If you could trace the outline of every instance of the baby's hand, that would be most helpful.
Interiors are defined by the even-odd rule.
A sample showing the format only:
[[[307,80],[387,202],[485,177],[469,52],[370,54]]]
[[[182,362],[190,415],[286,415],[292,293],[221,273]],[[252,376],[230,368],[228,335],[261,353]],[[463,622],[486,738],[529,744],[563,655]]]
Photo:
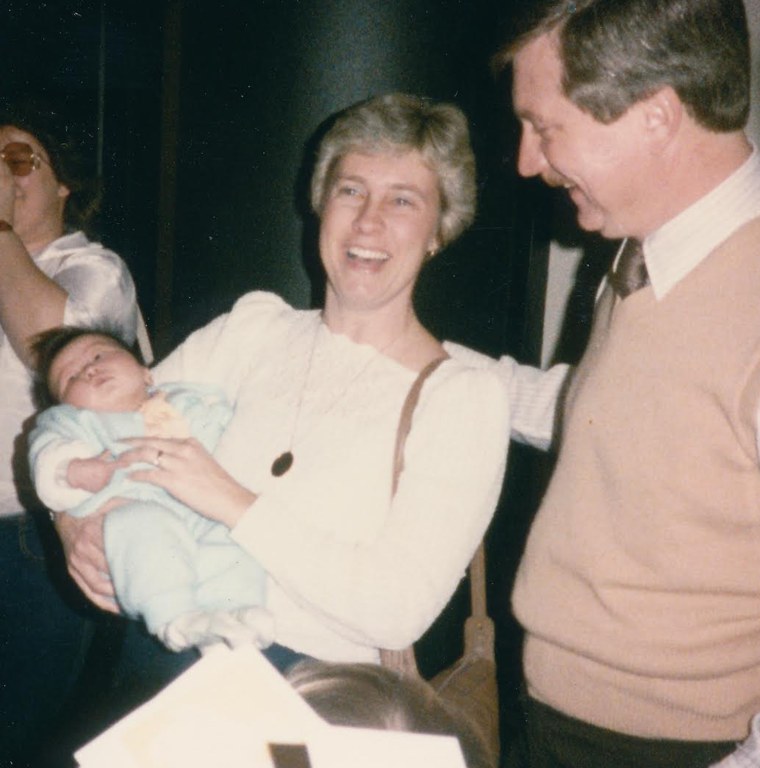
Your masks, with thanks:
[[[114,459],[110,452],[105,451],[98,456],[87,459],[72,459],[69,463],[67,469],[67,482],[70,487],[84,490],[93,493],[102,490],[110,481],[114,472],[124,464],[118,460]]]

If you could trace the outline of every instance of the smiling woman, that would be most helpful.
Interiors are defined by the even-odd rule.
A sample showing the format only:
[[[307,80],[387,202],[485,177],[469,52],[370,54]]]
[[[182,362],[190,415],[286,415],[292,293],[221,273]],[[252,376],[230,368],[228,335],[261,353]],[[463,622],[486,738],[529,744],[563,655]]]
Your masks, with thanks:
[[[326,312],[331,312],[335,323],[340,327],[344,310],[383,309],[404,317],[406,308],[411,306],[411,295],[423,261],[438,249],[439,207],[438,176],[423,160],[418,151],[412,150],[399,154],[362,154],[353,152],[340,159],[321,214],[320,250],[327,275]]]
[[[391,94],[357,105],[342,114],[325,137],[319,150],[311,186],[311,204],[320,217],[320,252],[328,280],[324,313],[330,327],[340,332],[351,326],[357,342],[368,340],[402,363],[419,370],[441,351],[417,319],[412,304],[412,294],[423,263],[468,228],[475,215],[475,165],[465,116],[453,105],[435,103],[403,94]],[[370,308],[374,314],[373,329],[360,330],[355,323],[356,315],[366,318]],[[363,338],[365,333],[379,336],[375,340]]]
[[[359,104],[339,115],[319,147],[311,201],[321,220],[320,249],[328,280],[324,310],[297,311],[272,294],[254,293],[242,297],[228,313],[192,335],[152,372],[157,383],[184,380],[220,385],[235,409],[213,457],[190,441],[146,438],[135,442],[134,460],[151,461],[160,452],[160,466],[133,471],[131,477],[161,486],[196,511],[220,523],[267,572],[266,606],[274,617],[275,643],[265,652],[282,667],[296,655],[343,661],[378,661],[380,647],[406,647],[428,628],[452,595],[492,515],[499,496],[509,436],[509,388],[493,369],[448,358],[440,342],[419,322],[412,304],[412,289],[425,259],[459,235],[472,220],[475,208],[475,169],[465,116],[455,107],[394,93]],[[424,384],[405,452],[405,462],[395,494],[392,489],[394,444],[401,410],[412,384],[426,365],[445,358]],[[102,601],[92,563],[77,549],[78,520],[59,515],[73,571],[92,600]]]

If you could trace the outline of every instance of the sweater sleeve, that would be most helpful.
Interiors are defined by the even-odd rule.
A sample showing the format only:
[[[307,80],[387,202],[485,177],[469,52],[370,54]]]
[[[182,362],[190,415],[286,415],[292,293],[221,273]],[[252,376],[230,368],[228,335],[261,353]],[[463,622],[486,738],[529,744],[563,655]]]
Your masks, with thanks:
[[[288,499],[275,488],[259,497],[232,532],[232,536],[254,556],[291,597],[345,637],[373,647],[401,648],[413,642],[425,631],[449,601],[487,527],[498,501],[507,453],[509,430],[509,404],[506,386],[492,371],[469,369],[452,361],[440,367],[424,386],[405,448],[405,463],[395,498],[390,499],[387,519],[374,540],[366,543],[346,542],[336,533],[306,525],[288,510]]]
[[[510,382],[510,398],[512,414],[511,436],[515,441],[544,450],[550,448],[556,438],[555,432],[558,412],[572,369],[565,364],[558,364],[545,371],[535,367],[519,364],[510,357],[504,356],[498,362],[496,370]]]
[[[262,292],[252,292],[239,299],[229,313],[220,316],[193,333],[166,358],[153,369],[154,377],[157,384],[186,381],[201,383],[220,388],[234,406],[238,391],[252,360],[268,342],[274,329],[285,316],[292,313],[292,309],[276,295]]]
[[[90,458],[99,452],[93,444],[87,441],[83,429],[81,432],[69,406],[60,406],[49,409],[38,416],[36,426],[30,436],[29,461],[37,495],[47,508],[58,511],[73,509],[92,495],[84,490],[70,487],[66,480],[66,472],[70,461],[75,458]]]
[[[511,406],[511,437],[516,441],[543,450],[548,449],[554,441],[558,409],[572,370],[567,364],[557,364],[546,370],[518,363],[513,357],[503,356],[498,360],[451,342],[446,342],[445,348],[455,358],[475,367],[489,367],[496,372],[508,389]]]
[[[92,495],[88,491],[71,487],[67,481],[67,471],[70,461],[76,458],[91,458],[93,454],[87,444],[82,442],[69,442],[58,440],[49,443],[37,456],[36,464],[33,469],[35,480],[36,493],[46,508],[58,511],[73,509],[86,500]]]

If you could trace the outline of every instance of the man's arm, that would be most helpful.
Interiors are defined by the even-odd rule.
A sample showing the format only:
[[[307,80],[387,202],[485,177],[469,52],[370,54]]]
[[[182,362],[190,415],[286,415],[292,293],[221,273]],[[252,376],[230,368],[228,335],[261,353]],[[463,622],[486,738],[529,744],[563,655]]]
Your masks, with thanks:
[[[508,357],[502,357],[498,363],[498,369],[503,371],[510,381],[510,399],[512,410],[511,433],[512,439],[539,449],[546,450],[552,447],[557,437],[558,419],[565,393],[572,375],[572,368],[564,364],[558,364],[545,371],[531,366],[521,365]]]
[[[450,355],[474,367],[493,367],[508,387],[511,413],[511,439],[544,450],[551,448],[555,436],[559,410],[573,369],[565,364],[558,364],[545,371],[537,367],[521,364],[507,355],[497,360],[469,348],[448,341],[443,345]]]

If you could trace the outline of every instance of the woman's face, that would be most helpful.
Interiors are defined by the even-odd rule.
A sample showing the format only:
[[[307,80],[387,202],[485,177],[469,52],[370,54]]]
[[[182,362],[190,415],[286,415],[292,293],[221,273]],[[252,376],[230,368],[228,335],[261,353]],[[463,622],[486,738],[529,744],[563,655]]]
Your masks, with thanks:
[[[440,198],[437,174],[425,163],[417,150],[400,153],[365,154],[358,152],[349,153],[340,160],[332,184],[325,197],[320,226],[320,253],[327,275],[327,300],[346,310],[368,311],[396,306],[402,311],[410,306],[414,285],[427,253],[439,248],[438,235]]]
[[[57,180],[50,165],[49,158],[46,151],[34,136],[13,126],[0,126],[0,150],[12,142],[27,143],[40,158],[39,167],[24,176],[12,176],[12,182],[14,186],[13,223],[15,231],[30,252],[38,250],[61,235],[63,231],[63,212],[69,192],[68,188]]]

